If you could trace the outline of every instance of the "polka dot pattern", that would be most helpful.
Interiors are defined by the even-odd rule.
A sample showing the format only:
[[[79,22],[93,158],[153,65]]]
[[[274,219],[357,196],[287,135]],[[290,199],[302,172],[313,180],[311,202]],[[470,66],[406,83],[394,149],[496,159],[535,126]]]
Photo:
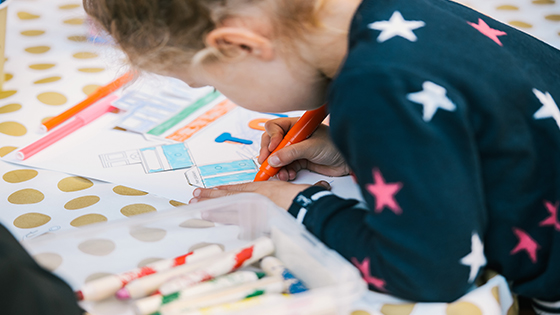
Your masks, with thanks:
[[[32,20],[40,18],[40,15],[34,14],[28,12],[22,11],[18,12],[17,11],[17,16],[22,20]]]
[[[41,84],[55,82],[61,79],[61,77],[59,76],[51,76],[53,77],[49,77],[35,81],[34,84]],[[64,100],[64,102],[63,105],[65,102]]]
[[[89,59],[98,57],[99,56],[95,53],[89,52],[79,52],[74,54],[73,53],[73,57],[79,59]]]
[[[80,25],[84,23],[84,19],[82,18],[71,18],[73,19],[64,20],[63,23],[71,25]]]
[[[0,107],[0,114],[5,114],[14,112],[19,110],[23,107],[22,106],[21,104],[17,104],[13,103],[15,104],[8,104]]]
[[[51,220],[50,216],[39,213],[30,212],[22,215],[16,218],[13,223],[15,227],[23,229],[27,229],[36,228],[41,226],[47,223]]]
[[[28,36],[39,36],[44,34],[46,32],[42,30],[27,30],[25,31],[21,31],[21,35]]]
[[[29,53],[36,54],[42,54],[48,52],[51,48],[48,46],[33,46],[35,47],[31,47],[25,48],[25,51]]]
[[[106,239],[94,239],[88,240],[83,242],[78,245],[78,249],[84,253],[91,255],[98,256],[104,256],[108,255],[115,250],[116,245],[113,241]]]
[[[91,224],[108,221],[107,217],[103,215],[99,214],[88,214],[79,217],[71,221],[70,225],[74,227],[79,227]]]
[[[75,35],[67,37],[68,39],[68,40],[76,42],[85,42],[87,41],[87,37],[82,35]]]
[[[84,86],[82,90],[84,94],[89,95],[94,92],[100,87],[102,87],[99,85],[92,84]]]
[[[167,232],[166,230],[157,228],[139,227],[131,229],[130,234],[134,238],[143,242],[156,242],[161,240],[166,236]]]
[[[177,207],[186,205],[187,204],[178,201],[172,200],[169,201],[169,202],[172,206]]]
[[[41,64],[35,64],[29,65],[29,68],[36,70],[47,70],[55,66],[55,64],[43,63]]]
[[[114,187],[113,190],[116,194],[124,196],[143,196],[148,194],[149,193],[145,192],[131,188],[124,186],[119,185]]]
[[[449,304],[446,310],[446,315],[482,315],[482,312],[479,307],[469,302],[459,301],[461,302],[457,302]]]
[[[120,211],[123,215],[128,217],[145,213],[157,211],[153,206],[146,204],[139,203],[137,204],[133,204],[123,207]]]
[[[410,315],[412,312],[415,306],[415,304],[408,304],[396,305],[387,304],[383,305],[380,311],[383,315]]]
[[[17,122],[9,121],[4,122],[0,123],[0,133],[11,136],[13,136],[17,137],[25,135],[27,131],[26,127],[21,124]]]
[[[31,169],[19,169],[21,170],[16,170],[8,172],[3,175],[3,180],[9,183],[19,183],[24,182],[30,180],[34,178],[38,175],[38,171]]]
[[[11,146],[3,146],[5,147],[0,147],[0,157],[3,157],[15,150],[17,149],[17,147]]]
[[[2,90],[4,91],[0,91],[0,100],[3,99],[10,97],[17,93],[17,91],[15,90]]]
[[[75,177],[69,177],[65,178],[60,181],[59,181],[57,186],[61,191],[66,192],[71,192],[83,190],[91,187],[94,185],[92,181],[86,178],[81,177],[77,177],[73,176]]]
[[[74,199],[68,202],[64,205],[64,208],[68,210],[76,210],[85,208],[93,205],[100,201],[100,197],[96,196],[83,196]]]
[[[104,68],[79,68],[78,71],[86,73],[97,73],[101,72],[105,70]]]
[[[29,188],[19,190],[9,195],[8,200],[10,203],[19,205],[32,204],[38,203],[44,200],[44,194],[39,191],[35,189]]]
[[[179,226],[185,228],[196,228],[194,229],[203,228],[210,228],[215,226],[216,225],[212,222],[208,221],[199,219],[190,219],[181,223]]]
[[[36,98],[43,103],[43,104],[56,106],[65,104],[67,102],[67,98],[62,94],[57,92],[46,92],[39,94]]]
[[[68,4],[64,5],[60,5],[59,8],[59,9],[64,10],[68,10],[75,9],[81,7],[81,5],[79,4]]]

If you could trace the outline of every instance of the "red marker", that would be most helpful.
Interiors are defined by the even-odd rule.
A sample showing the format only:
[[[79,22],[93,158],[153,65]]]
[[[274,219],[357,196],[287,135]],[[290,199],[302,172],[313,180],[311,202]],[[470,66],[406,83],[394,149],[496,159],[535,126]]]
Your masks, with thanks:
[[[281,142],[271,154],[271,155],[283,148],[292,144],[300,142],[308,138],[318,127],[326,117],[328,113],[326,104],[317,109],[305,112],[302,116],[287,133]],[[254,180],[255,181],[265,181],[277,174],[281,167],[273,167],[268,164],[268,158],[261,166]]]

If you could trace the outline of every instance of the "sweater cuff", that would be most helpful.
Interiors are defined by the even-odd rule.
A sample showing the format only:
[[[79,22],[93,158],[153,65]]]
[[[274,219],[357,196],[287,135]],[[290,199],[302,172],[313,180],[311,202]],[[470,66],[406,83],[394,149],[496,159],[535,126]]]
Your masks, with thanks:
[[[328,195],[332,195],[332,192],[323,187],[319,186],[311,186],[298,194],[294,199],[288,211],[292,215],[294,216],[299,223],[302,223],[308,210],[312,205],[314,203],[321,198]]]

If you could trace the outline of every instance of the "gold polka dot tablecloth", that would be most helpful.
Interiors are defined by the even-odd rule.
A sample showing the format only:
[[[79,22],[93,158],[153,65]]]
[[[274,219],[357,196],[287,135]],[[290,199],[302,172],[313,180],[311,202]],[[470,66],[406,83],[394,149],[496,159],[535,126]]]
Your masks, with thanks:
[[[88,42],[88,27],[80,1],[32,0],[15,0],[9,4],[6,41],[5,83],[0,94],[0,156],[4,156],[10,152],[31,142],[41,136],[38,129],[41,122],[76,104],[100,86],[108,83],[117,77],[121,67],[122,54],[109,47]],[[123,186],[41,169],[33,169],[0,162],[0,208],[4,210],[0,215],[1,222],[20,240],[32,238],[45,233],[77,228],[88,224],[123,218],[138,214],[172,208],[181,203]]]
[[[40,137],[38,129],[40,123],[77,103],[100,86],[108,83],[122,73],[122,55],[109,47],[89,42],[87,20],[79,0],[15,0],[9,4],[6,43],[5,83],[0,93],[0,158]],[[0,161],[0,221],[20,240],[35,238],[41,235],[76,229],[93,223],[123,219],[138,214],[169,209],[182,203],[113,183],[102,182],[59,172],[18,166]],[[427,314],[434,315],[491,314],[514,313],[507,287],[501,277],[495,277],[486,285],[474,291],[453,304],[410,304],[383,295],[370,294],[355,305],[352,315],[412,315]],[[558,0],[461,0],[462,3],[531,34],[555,47],[560,48],[560,5]],[[89,255],[109,255],[114,249],[115,243],[109,239],[93,244],[80,244],[78,249]],[[147,231],[137,231],[129,235],[137,241],[150,243],[165,237],[165,230],[154,229]],[[63,263],[60,256],[46,250],[34,257],[52,271]],[[147,257],[135,264],[142,265],[161,257]],[[95,273],[83,277],[96,278]]]

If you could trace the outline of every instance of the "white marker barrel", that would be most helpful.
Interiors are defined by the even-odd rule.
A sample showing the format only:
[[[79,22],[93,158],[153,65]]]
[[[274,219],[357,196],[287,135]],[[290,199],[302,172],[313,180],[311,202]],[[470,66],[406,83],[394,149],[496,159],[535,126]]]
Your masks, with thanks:
[[[232,287],[251,282],[257,281],[265,273],[261,274],[251,271],[239,271],[219,277],[214,279],[182,290],[171,295],[156,295],[138,300],[134,303],[135,312],[140,315],[150,314],[159,310],[161,306],[176,300],[184,300],[197,295],[205,294],[210,292]]]
[[[96,301],[107,298],[113,295],[120,289],[131,281],[153,274],[162,272],[179,266],[191,264],[219,254],[223,252],[222,248],[217,245],[210,245],[195,250],[183,255],[170,259],[161,260],[147,265],[143,267],[134,269],[117,275],[111,275],[88,282],[81,288],[78,294],[82,296],[83,300]]]
[[[177,277],[165,283],[159,288],[159,292],[163,295],[171,294],[204,281],[226,274],[245,266],[249,265],[274,252],[274,245],[271,239],[267,237],[262,237],[239,249],[227,252],[218,260],[213,261],[205,267]]]

